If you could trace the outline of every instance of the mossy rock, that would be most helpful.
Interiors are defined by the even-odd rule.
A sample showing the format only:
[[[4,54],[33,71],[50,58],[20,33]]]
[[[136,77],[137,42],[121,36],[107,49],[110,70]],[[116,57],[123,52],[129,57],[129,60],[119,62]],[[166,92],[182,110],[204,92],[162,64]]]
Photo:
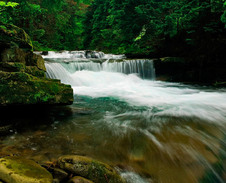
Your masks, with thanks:
[[[87,179],[86,179],[82,177],[76,176],[72,178],[67,182],[70,183],[93,183],[93,182]]]
[[[0,47],[3,48],[10,48],[14,47],[21,48],[28,50],[33,50],[33,47],[32,42],[28,34],[22,29],[14,25],[10,24],[5,24],[0,22]]]
[[[57,80],[53,80],[42,78],[38,78],[26,73],[22,72],[6,72],[0,71],[0,106],[19,105],[43,104],[51,105],[53,104],[62,105],[67,105],[72,104],[73,100],[73,91],[70,85],[66,85],[62,84]]]
[[[0,62],[16,62],[25,64],[27,66],[35,66],[39,69],[45,71],[46,71],[45,64],[44,65],[44,60],[41,55],[34,54],[34,53],[30,51],[26,51],[19,48],[12,48],[8,49],[5,49],[5,50],[1,52],[1,58]]]
[[[25,64],[21,63],[13,62],[0,62],[0,69],[1,71],[12,72],[24,72],[25,70]]]
[[[1,62],[17,62],[21,63],[26,64],[27,56],[27,51],[25,51],[19,48],[12,48],[8,49],[5,49],[5,50],[1,52]]]
[[[51,174],[45,169],[33,161],[16,157],[7,157],[3,158],[0,158],[0,179],[8,183],[52,183],[53,179]]]
[[[39,70],[36,66],[26,66],[25,71],[27,73],[32,75],[33,76],[39,77],[40,78],[44,78],[45,76],[45,72],[43,70]]]
[[[172,62],[170,63],[174,62],[178,62],[183,63],[185,62],[185,58],[179,57],[163,57],[165,58],[161,58],[159,59],[163,62]]]
[[[26,60],[26,66],[36,66],[41,70],[46,71],[45,64],[44,65],[44,60],[41,55],[34,54],[33,52],[29,52],[27,55]]]
[[[83,177],[92,181],[95,183],[107,183],[105,182],[112,183],[125,183],[125,181],[113,168],[108,165],[93,159],[87,157],[81,156],[71,155],[67,155],[69,156],[63,156],[58,159],[58,164],[60,168],[70,172],[76,175]]]

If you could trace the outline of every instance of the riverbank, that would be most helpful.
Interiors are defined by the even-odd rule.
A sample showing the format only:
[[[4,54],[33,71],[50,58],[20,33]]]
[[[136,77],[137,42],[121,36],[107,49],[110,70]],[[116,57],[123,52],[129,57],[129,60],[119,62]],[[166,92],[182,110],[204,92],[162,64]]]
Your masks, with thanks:
[[[65,105],[72,104],[73,100],[73,91],[71,87],[63,84],[56,80],[47,79],[45,74],[46,70],[43,58],[39,55],[33,54],[33,48],[31,40],[24,30],[12,25],[0,23],[0,28],[0,93],[0,106],[19,105],[33,105],[37,104],[50,105]]]

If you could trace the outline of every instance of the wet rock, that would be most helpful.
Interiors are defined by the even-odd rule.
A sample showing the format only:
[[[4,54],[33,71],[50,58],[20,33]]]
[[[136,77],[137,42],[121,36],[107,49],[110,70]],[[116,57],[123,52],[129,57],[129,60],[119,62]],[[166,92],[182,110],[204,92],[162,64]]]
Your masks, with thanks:
[[[52,175],[49,172],[33,161],[20,158],[16,157],[6,157],[4,158],[0,158],[0,179],[8,183],[52,183],[53,181]]]
[[[188,63],[186,59],[185,58],[177,57],[165,57],[163,58],[157,59],[153,59],[154,65],[155,66],[156,78],[157,80],[170,81],[177,81],[175,82],[185,81],[189,78],[189,74],[185,74],[188,67]]]
[[[95,183],[125,183],[125,181],[113,168],[108,165],[90,158],[82,156],[70,155],[66,156],[63,156],[58,159],[58,164],[61,168],[74,174],[77,175],[81,176],[90,180],[94,182]]]
[[[42,51],[41,55],[46,55],[44,56],[48,55],[48,51]]]
[[[82,177],[77,176],[72,178],[67,182],[70,183],[93,183],[93,182],[89,180]]]
[[[10,130],[12,130],[13,126],[12,124],[6,125],[4,125],[4,126],[0,124],[0,135],[2,135],[10,133]]]
[[[52,175],[55,181],[56,181],[60,182],[64,180],[68,177],[68,173],[61,169],[57,168],[50,167],[46,165],[41,165],[48,170]]]
[[[70,85],[65,85],[60,83],[56,80],[45,79],[35,77],[23,72],[6,72],[0,71],[0,106],[15,105],[19,105],[42,104],[72,104],[73,100],[73,91]]]

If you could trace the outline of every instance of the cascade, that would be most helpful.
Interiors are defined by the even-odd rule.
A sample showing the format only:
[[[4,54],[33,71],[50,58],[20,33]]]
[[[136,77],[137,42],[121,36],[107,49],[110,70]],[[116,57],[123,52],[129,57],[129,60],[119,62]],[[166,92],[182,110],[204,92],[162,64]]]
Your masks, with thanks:
[[[154,80],[155,78],[155,72],[154,65],[152,60],[144,59],[146,60],[140,59],[136,59],[138,60],[124,60],[120,62],[117,62],[117,60],[115,60],[111,62],[107,61],[102,64],[103,68],[104,71],[115,72],[120,72],[126,74],[137,73],[141,78],[146,79],[150,79]]]
[[[135,59],[131,60],[127,59],[122,59],[126,56],[120,55],[104,54],[103,52],[79,51],[65,51],[63,52],[49,52],[47,56],[43,56],[46,61],[47,72],[48,70],[47,76],[54,78],[62,79],[61,77],[59,78],[59,73],[55,73],[58,71],[62,73],[63,72],[76,73],[74,72],[85,70],[98,72],[102,71],[111,72],[117,72],[127,74],[131,74],[135,73],[140,77],[144,79],[148,79],[155,80],[155,71],[153,61],[148,59]],[[66,71],[62,71],[64,67]],[[53,72],[54,69],[55,75]],[[53,68],[50,67],[55,67]]]
[[[125,55],[121,54],[123,55],[106,54],[102,52],[96,51],[85,50],[83,51],[62,51],[58,52],[52,51],[48,51],[48,53],[43,55],[42,54],[42,52],[34,52],[37,54],[41,54],[43,57],[44,58],[55,58],[72,59],[81,58],[88,59],[92,58],[99,59],[121,59],[126,58]]]

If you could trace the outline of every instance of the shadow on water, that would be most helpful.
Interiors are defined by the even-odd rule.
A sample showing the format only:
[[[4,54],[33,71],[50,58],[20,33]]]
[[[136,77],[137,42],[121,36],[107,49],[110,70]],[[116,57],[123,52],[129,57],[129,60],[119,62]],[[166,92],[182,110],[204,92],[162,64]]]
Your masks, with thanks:
[[[112,97],[95,98],[80,96],[75,96],[75,101],[73,105],[65,107],[61,106],[55,107],[46,106],[32,107],[16,107],[8,109],[1,109],[0,126],[5,126],[11,124],[11,128],[7,132],[1,133],[0,150],[0,156],[16,154],[29,158],[41,163],[43,162],[56,160],[59,156],[67,154],[74,154],[87,155],[110,164],[118,167],[123,171],[135,172],[144,177],[148,182],[177,183],[223,183],[226,179],[226,162],[225,127],[218,124],[193,117],[179,117],[163,115],[161,116],[155,115],[161,109],[133,106]]]

